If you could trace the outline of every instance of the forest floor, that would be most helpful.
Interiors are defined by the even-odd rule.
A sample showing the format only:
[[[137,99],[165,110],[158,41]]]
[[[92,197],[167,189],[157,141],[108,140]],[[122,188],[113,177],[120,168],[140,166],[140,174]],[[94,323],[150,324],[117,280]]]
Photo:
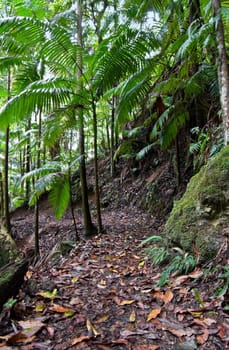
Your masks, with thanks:
[[[75,235],[70,209],[60,221],[56,221],[47,200],[40,202],[40,244],[41,258],[30,266],[25,282],[17,296],[17,300],[13,307],[7,305],[0,315],[1,332],[0,349],[43,350],[47,349],[60,350],[70,349],[95,350],[189,350],[200,349],[205,350],[228,349],[229,333],[229,315],[225,308],[226,292],[216,297],[216,289],[223,287],[224,279],[218,287],[214,283],[214,272],[208,273],[199,266],[190,274],[172,276],[170,282],[164,287],[157,286],[163,269],[152,265],[140,242],[150,236],[160,234],[164,221],[155,217],[132,205],[113,206],[102,209],[102,216],[106,233],[97,235],[89,239],[83,238],[80,208],[75,209],[78,230],[81,240],[74,243]],[[12,216],[14,235],[22,251],[28,251],[33,245],[33,211],[20,208]],[[226,262],[228,258],[222,254],[214,264]],[[215,274],[219,274],[220,270],[215,269]],[[68,249],[72,248],[70,252],[63,252]],[[63,246],[62,241],[67,241]]]

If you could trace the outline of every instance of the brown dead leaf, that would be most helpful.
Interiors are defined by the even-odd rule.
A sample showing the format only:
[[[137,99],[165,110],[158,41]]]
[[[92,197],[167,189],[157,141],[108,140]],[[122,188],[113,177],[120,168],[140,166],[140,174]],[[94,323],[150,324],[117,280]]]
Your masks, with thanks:
[[[164,296],[163,300],[165,304],[167,304],[172,300],[174,296],[171,290],[167,290],[164,295]]]
[[[120,305],[119,303],[120,306],[129,305],[135,302],[135,300],[124,300],[122,301],[121,301]]]
[[[84,341],[86,341],[90,340],[90,337],[88,336],[79,336],[81,337],[74,338],[71,343],[71,346],[73,346],[80,343]]]
[[[184,276],[180,276],[174,279],[171,284],[173,286],[171,287],[176,287],[181,285],[183,283],[188,280],[189,276],[187,275],[182,275]]]
[[[89,319],[87,319],[86,324],[86,325],[88,332],[88,336],[91,337],[96,337],[102,334],[94,327]]]
[[[94,322],[95,323],[102,323],[108,320],[110,316],[108,315],[100,315],[102,316],[98,316]]]
[[[218,331],[219,329],[218,336],[222,339],[223,339],[228,336],[229,332],[228,331],[228,325],[224,324],[225,323],[221,323],[217,325]]]
[[[157,350],[159,347],[159,345],[141,345],[137,346],[136,350]]]
[[[198,344],[203,345],[208,340],[209,334],[207,329],[204,329],[204,330],[203,334],[197,336],[196,339]]]
[[[150,313],[147,318],[147,321],[151,321],[151,320],[156,318],[161,312],[161,308],[156,308],[158,309],[153,309]]]
[[[18,321],[23,330],[23,331],[20,332],[23,333],[27,337],[31,337],[37,333],[39,331],[45,326],[45,324],[38,320],[34,319],[35,320],[31,319],[33,320],[22,321]]]
[[[194,332],[195,331],[190,328],[185,328],[179,327],[178,329],[177,325],[174,324],[174,327],[166,326],[165,327],[163,323],[163,329],[168,331],[172,334],[180,338],[184,336],[191,337]]]
[[[205,328],[206,327],[211,326],[211,325],[216,323],[216,320],[208,318],[202,319],[195,318],[193,321],[193,323],[194,323],[201,326]]]
[[[129,322],[134,323],[136,320],[136,314],[134,310],[130,313],[129,320]]]
[[[30,336],[30,337],[25,335],[23,332],[18,332],[20,333],[17,333],[13,335],[7,340],[7,344],[10,345],[12,345],[20,343],[24,343],[24,344],[32,342],[34,340],[35,336]]]
[[[203,275],[203,271],[200,269],[199,268],[195,269],[192,273],[191,272],[188,276],[193,279],[201,277]]]
[[[53,304],[50,308],[49,306],[49,310],[52,311],[59,313],[73,313],[73,315],[76,311],[74,309],[70,308],[64,307],[58,304]]]
[[[97,285],[98,288],[103,289],[107,288],[107,281],[103,279],[101,279],[99,283]]]
[[[120,305],[121,301],[119,297],[115,296],[114,295],[113,299],[117,305]]]

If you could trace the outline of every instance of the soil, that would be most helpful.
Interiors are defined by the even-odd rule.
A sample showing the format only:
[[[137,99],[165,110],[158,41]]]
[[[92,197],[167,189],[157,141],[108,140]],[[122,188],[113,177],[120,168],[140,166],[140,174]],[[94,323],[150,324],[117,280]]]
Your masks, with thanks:
[[[96,235],[89,239],[84,239],[80,206],[76,204],[75,213],[80,241],[75,240],[75,232],[70,210],[68,210],[60,221],[56,221],[48,201],[44,197],[40,202],[40,246],[41,258],[33,260],[25,278],[25,282],[16,298],[16,303],[12,306],[6,305],[0,315],[0,349],[44,349],[63,350],[68,349],[99,350],[187,350],[200,349],[205,350],[228,349],[229,332],[228,297],[225,279],[217,279],[218,275],[224,272],[222,266],[227,264],[228,254],[226,242],[222,242],[221,253],[208,266],[197,267],[191,274],[173,275],[168,284],[162,287],[157,285],[164,267],[153,266],[141,243],[146,237],[161,234],[166,215],[162,217],[150,214],[141,207],[141,200],[144,195],[144,181],[136,177],[131,179],[127,176],[123,182],[118,176],[110,187],[106,177],[102,178],[103,185],[102,196],[102,219],[106,233]],[[34,218],[32,209],[19,208],[12,215],[13,235],[23,255],[28,255],[34,246],[33,237]],[[91,194],[90,203],[93,220],[96,225],[94,198]],[[174,186],[174,182],[163,184],[165,191]],[[93,184],[93,176],[88,181]],[[221,287],[222,293],[216,293]],[[113,196],[111,201],[109,193]]]

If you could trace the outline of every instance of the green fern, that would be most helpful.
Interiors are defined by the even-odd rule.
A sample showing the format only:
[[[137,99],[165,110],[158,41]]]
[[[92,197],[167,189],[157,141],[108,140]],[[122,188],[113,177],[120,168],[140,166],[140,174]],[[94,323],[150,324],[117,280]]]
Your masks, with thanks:
[[[59,176],[52,187],[52,189],[49,195],[49,199],[55,211],[55,215],[57,219],[61,218],[65,212],[69,204],[70,198],[70,189],[69,178],[66,176]]]

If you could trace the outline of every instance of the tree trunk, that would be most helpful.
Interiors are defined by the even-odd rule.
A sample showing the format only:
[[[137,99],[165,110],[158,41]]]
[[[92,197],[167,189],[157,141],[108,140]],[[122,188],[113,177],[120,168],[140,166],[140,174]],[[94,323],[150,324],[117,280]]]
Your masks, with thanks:
[[[94,161],[95,181],[95,188],[96,202],[97,218],[98,232],[100,233],[103,231],[102,226],[101,212],[100,199],[99,179],[98,161],[97,142],[97,121],[96,108],[95,101],[93,101],[93,106],[92,104],[93,112],[93,119],[94,139]]]
[[[111,177],[114,178],[115,167],[114,158],[115,140],[115,96],[113,96],[112,101],[111,119],[111,139],[110,156],[110,167]]]
[[[221,5],[220,0],[212,0],[213,15],[215,19],[216,40],[218,49],[218,77],[220,96],[222,112],[222,117],[224,132],[224,141],[225,145],[229,144],[229,71],[227,59],[227,55],[225,43],[224,28],[221,13]]]
[[[35,245],[35,255],[38,256],[40,255],[39,238],[39,203],[37,199],[36,200],[36,201],[34,209],[34,227]],[[39,169],[41,165],[41,125],[42,121],[41,120],[41,116],[42,112],[40,110],[39,114],[38,123],[38,143],[37,148],[38,146],[37,155],[37,161],[36,168]]]
[[[91,217],[89,206],[88,197],[88,192],[86,174],[85,151],[85,146],[84,123],[84,117],[82,108],[79,112],[79,124],[80,122],[79,131],[79,139],[80,161],[80,177],[81,187],[82,207],[82,211],[84,223],[84,230],[85,236],[90,236],[95,232],[95,228],[92,222]],[[82,7],[81,0],[78,0],[77,5],[77,42],[79,46],[83,47],[82,38]],[[81,82],[82,74],[82,55],[78,56],[77,66],[78,90],[82,90],[82,80]]]
[[[9,146],[10,130],[8,126],[6,130],[5,143],[5,149],[4,170],[4,223],[7,230],[10,234],[11,228],[10,218],[9,201]],[[9,68],[8,73],[7,83],[8,97],[8,101],[10,100],[11,96],[11,73]]]

